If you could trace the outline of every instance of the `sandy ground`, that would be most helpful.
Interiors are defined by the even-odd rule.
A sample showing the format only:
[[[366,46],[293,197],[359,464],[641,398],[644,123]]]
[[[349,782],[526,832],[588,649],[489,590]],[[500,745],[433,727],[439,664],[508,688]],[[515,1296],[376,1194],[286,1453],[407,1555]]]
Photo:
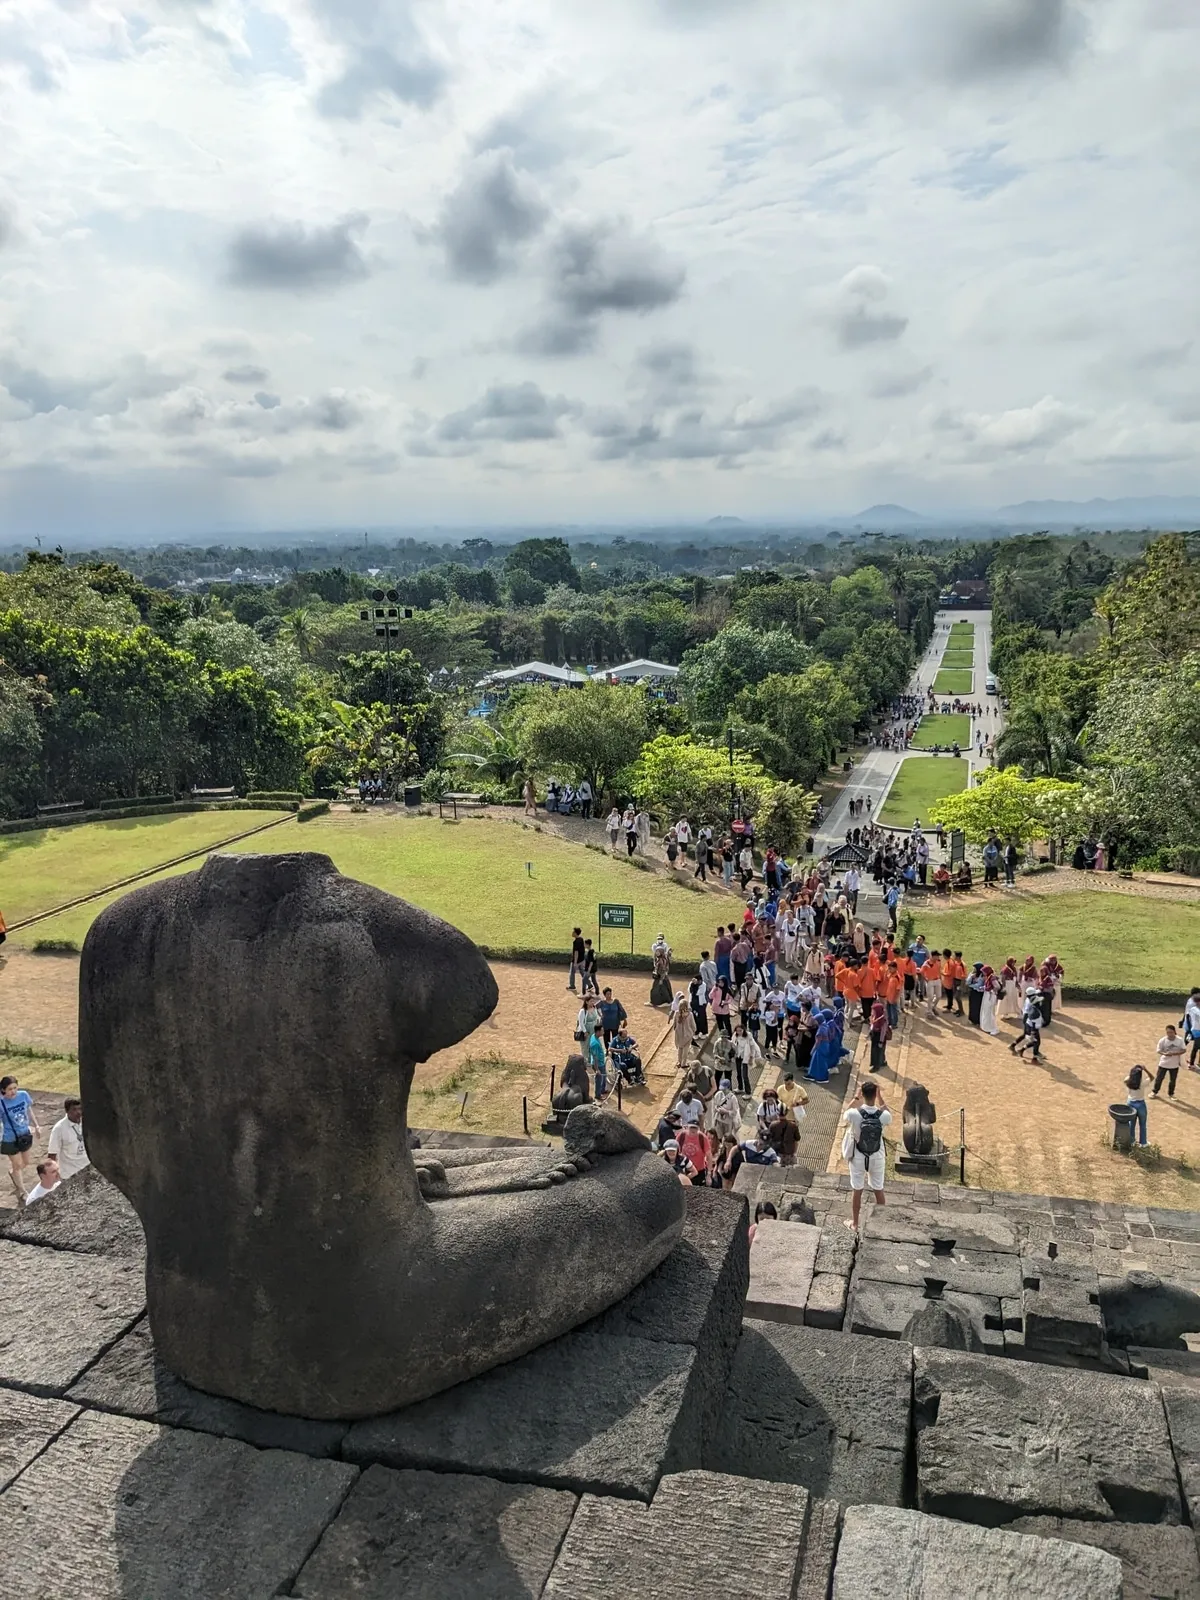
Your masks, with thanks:
[[[959,1107],[966,1107],[967,1183],[972,1186],[1187,1208],[1200,1207],[1200,1076],[1181,1070],[1176,1102],[1148,1100],[1148,1139],[1162,1152],[1158,1161],[1146,1166],[1109,1148],[1108,1104],[1128,1097],[1122,1079],[1134,1062],[1155,1066],[1154,1046],[1170,1017],[1148,1009],[1071,1004],[1068,990],[1066,1013],[1056,1011],[1052,1026],[1044,1032],[1042,1064],[1023,1063],[1006,1048],[1018,1031],[1015,1023],[1002,1022],[1000,1037],[991,1038],[958,1018],[914,1016],[907,1025],[907,1035],[889,1045],[888,1100],[898,1113],[906,1083],[923,1082],[938,1110],[938,1130],[947,1146],[959,1143]]]
[[[523,1131],[522,1098],[527,1097],[530,1133],[536,1134],[549,1105],[551,1066],[559,1070],[572,1050],[574,1025],[580,1001],[567,991],[565,969],[531,964],[494,963],[501,998],[493,1016],[465,1040],[417,1067],[410,1110],[412,1124],[454,1126],[489,1132],[519,1134]],[[0,961],[0,1038],[44,1050],[74,1053],[77,1047],[78,958],[16,951]],[[649,974],[626,974],[613,981],[614,993],[624,1004],[645,1062],[666,1028],[666,1015],[648,1006]],[[673,1049],[666,1045],[649,1064],[649,1085],[633,1094],[624,1106],[641,1125],[653,1125],[655,1107],[675,1082]],[[31,1059],[18,1070],[23,1082],[38,1086],[39,1062]]]

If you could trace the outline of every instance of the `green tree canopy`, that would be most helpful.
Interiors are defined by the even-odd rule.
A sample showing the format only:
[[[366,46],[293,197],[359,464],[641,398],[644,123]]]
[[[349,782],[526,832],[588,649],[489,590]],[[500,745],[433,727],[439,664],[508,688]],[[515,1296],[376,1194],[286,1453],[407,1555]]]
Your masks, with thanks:
[[[811,653],[785,627],[762,633],[742,622],[734,622],[722,629],[712,641],[686,652],[678,681],[697,728],[716,733],[724,727],[738,695],[774,674],[789,675],[802,671],[812,659]]]
[[[736,704],[736,720],[740,736],[759,754],[771,771],[780,777],[809,787],[829,767],[838,749],[849,743],[863,704],[834,666],[818,661],[801,673],[788,676],[773,674],[757,686],[743,691]]]
[[[555,689],[547,685],[533,687],[516,696],[503,720],[504,731],[510,735],[530,771],[546,776],[568,775],[573,779],[588,778],[598,798],[612,787],[636,759],[651,729],[646,693],[641,689],[591,681],[575,689]]]
[[[969,842],[982,845],[993,831],[1002,839],[1022,843],[1038,838],[1057,836],[1077,805],[1081,794],[1079,785],[1046,778],[1026,780],[1012,769],[983,773],[974,787],[939,800],[929,809],[929,819],[949,829],[961,829]]]

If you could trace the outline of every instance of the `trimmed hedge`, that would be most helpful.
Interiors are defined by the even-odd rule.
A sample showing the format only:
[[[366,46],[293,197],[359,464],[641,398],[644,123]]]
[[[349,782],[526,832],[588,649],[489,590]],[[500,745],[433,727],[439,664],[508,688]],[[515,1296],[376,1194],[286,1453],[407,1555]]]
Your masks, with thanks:
[[[245,797],[248,802],[263,801],[289,801],[300,802],[305,798],[299,791],[249,791]]]
[[[252,802],[247,800],[206,802],[189,800],[151,807],[128,805],[117,809],[80,811],[58,815],[0,821],[0,836],[22,833],[44,828],[68,826],[82,823],[140,818],[155,814],[165,815],[213,811],[238,811],[251,810],[299,812],[302,804],[298,801]]]
[[[99,801],[97,809],[104,810],[169,806],[174,804],[176,796],[169,794],[138,796],[127,798],[112,798]]]
[[[560,966],[565,971],[570,967],[570,950],[527,949],[481,945],[479,949],[488,960],[519,962],[540,965]],[[598,951],[598,962],[601,969],[649,973],[653,972],[653,961],[649,955],[626,952],[608,952]],[[690,965],[690,959],[676,954],[678,965]],[[615,937],[621,930],[614,930]]]
[[[321,799],[304,803],[299,806],[297,812],[297,820],[302,823],[322,815],[328,814],[330,810],[330,802],[326,799]]]

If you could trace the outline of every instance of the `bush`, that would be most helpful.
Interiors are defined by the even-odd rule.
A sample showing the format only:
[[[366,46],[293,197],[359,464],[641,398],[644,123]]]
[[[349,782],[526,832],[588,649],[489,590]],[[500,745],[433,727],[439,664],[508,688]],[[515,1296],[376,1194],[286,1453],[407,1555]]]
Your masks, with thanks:
[[[445,769],[435,768],[424,777],[421,786],[423,800],[435,803],[445,794],[456,790],[455,775]]]
[[[33,953],[52,954],[78,954],[80,950],[79,944],[72,940],[57,938],[44,938],[36,940],[33,946]]]
[[[286,802],[293,801],[298,803],[305,798],[297,791],[249,791],[246,796],[247,801]]]
[[[1148,856],[1140,858],[1136,863],[1136,869],[1142,871],[1160,871],[1173,872],[1194,876],[1200,876],[1200,849],[1193,846],[1163,847]]]
[[[108,810],[118,808],[151,807],[174,805],[175,795],[165,794],[142,796],[127,798],[113,798],[101,800],[98,805],[99,810]]]
[[[297,821],[302,823],[322,815],[328,814],[330,810],[330,802],[326,799],[321,799],[304,803],[299,806],[297,813]]]

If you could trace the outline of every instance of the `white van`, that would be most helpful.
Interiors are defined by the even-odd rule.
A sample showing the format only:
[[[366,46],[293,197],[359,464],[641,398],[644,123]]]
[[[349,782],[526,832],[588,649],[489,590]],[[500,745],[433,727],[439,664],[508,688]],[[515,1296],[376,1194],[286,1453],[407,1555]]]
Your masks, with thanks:
[[[989,673],[986,677],[985,684],[986,693],[989,695],[995,695],[998,691],[997,681],[993,675]]]

